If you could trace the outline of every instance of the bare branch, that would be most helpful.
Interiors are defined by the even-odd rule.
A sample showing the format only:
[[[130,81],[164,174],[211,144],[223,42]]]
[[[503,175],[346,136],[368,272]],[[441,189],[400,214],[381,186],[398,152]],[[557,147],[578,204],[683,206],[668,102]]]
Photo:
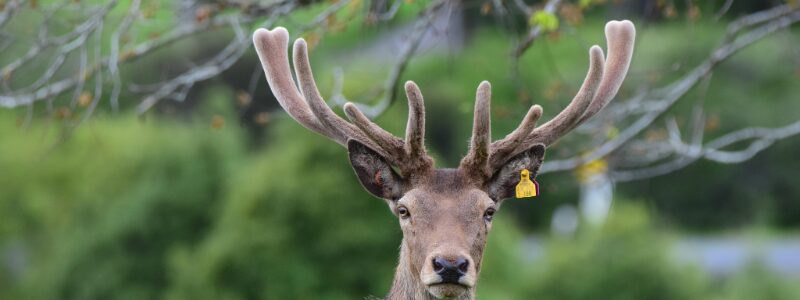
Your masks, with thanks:
[[[437,15],[437,10],[448,1],[438,1],[432,4],[420,14],[411,33],[405,43],[396,62],[391,68],[382,88],[382,97],[373,105],[369,105],[348,100],[342,93],[343,85],[343,79],[342,72],[338,69],[334,71],[334,89],[330,100],[337,105],[342,106],[348,102],[352,102],[369,118],[375,118],[384,112],[397,99],[397,87],[400,81],[400,77],[418,48],[424,36],[430,29],[430,25]]]
[[[139,15],[140,0],[132,0],[129,11],[116,31],[112,35],[111,49],[109,69],[109,74],[112,78],[113,82],[113,86],[110,101],[112,109],[115,113],[118,109],[118,100],[122,85],[120,76],[118,71],[119,67],[119,51],[120,39],[122,35],[128,32],[133,22]]]
[[[81,122],[85,122],[92,115],[98,104],[101,98],[102,93],[103,89],[103,82],[102,69],[98,69],[94,78],[95,84],[95,88],[93,98],[88,108],[83,117]],[[102,23],[96,32],[95,53],[95,57],[102,57]]]
[[[715,13],[714,19],[717,20],[721,19],[728,11],[731,7],[733,3],[733,0],[726,0],[722,7]]]
[[[393,19],[399,10],[400,6],[406,1],[402,0],[395,0],[392,4],[388,11],[379,15],[377,15],[377,20],[380,21],[387,21]]]
[[[549,172],[571,170],[585,163],[604,157],[621,148],[646,129],[659,117],[685,95],[705,77],[720,63],[742,49],[754,43],[779,30],[786,28],[800,20],[800,10],[784,5],[777,8],[743,17],[729,26],[737,30],[729,30],[731,38],[726,38],[725,42],[711,52],[708,58],[682,78],[663,88],[633,97],[643,99],[653,99],[641,102],[651,102],[653,109],[643,115],[628,127],[622,130],[618,136],[595,147],[588,154],[565,159],[546,161],[539,172]],[[761,24],[748,30],[743,24],[757,24]],[[589,126],[597,126],[597,123],[590,122]]]
[[[231,67],[251,46],[246,33],[255,22],[265,22],[258,27],[271,27],[273,22],[308,3],[291,0],[261,1],[222,0],[208,6],[212,13],[202,20],[189,19],[181,21],[165,33],[137,44],[125,44],[125,38],[129,32],[135,32],[143,10],[141,0],[131,0],[124,14],[111,14],[112,10],[119,11],[117,0],[89,4],[80,3],[80,12],[86,16],[63,35],[58,12],[73,9],[74,1],[64,0],[51,3],[33,12],[44,17],[29,37],[15,36],[0,31],[0,51],[23,42],[31,46],[3,60],[0,70],[0,106],[9,108],[20,107],[27,109],[23,124],[30,123],[39,102],[44,101],[49,112],[62,98],[73,109],[79,105],[87,108],[76,125],[90,117],[101,102],[107,98],[113,111],[117,110],[123,89],[144,96],[137,108],[138,113],[144,113],[162,100],[183,101],[195,84],[214,77]],[[611,174],[615,180],[625,181],[651,177],[674,171],[701,159],[722,163],[735,163],[747,160],[777,141],[800,134],[800,122],[777,128],[745,128],[705,142],[703,137],[704,117],[701,107],[697,108],[688,128],[682,133],[675,118],[666,118],[664,125],[666,137],[662,140],[639,138],[692,89],[709,77],[717,66],[740,50],[777,31],[785,29],[800,21],[800,10],[790,5],[782,5],[739,18],[729,24],[726,35],[704,61],[677,80],[661,88],[643,90],[627,101],[618,102],[607,109],[602,119],[596,118],[576,130],[599,137],[587,154],[544,162],[540,172],[571,170],[593,160],[607,157],[614,162]],[[133,62],[180,41],[217,29],[230,30],[234,35],[223,50],[204,61],[195,62],[177,75],[159,82],[138,85],[123,80],[123,70]],[[402,74],[411,60],[417,53],[435,18],[443,16],[444,7],[450,8],[451,1],[439,0],[431,3],[418,15],[383,83],[377,101],[356,105],[364,114],[364,122],[379,115],[395,102]],[[541,108],[533,105],[517,130],[510,135],[506,146],[512,151],[533,128],[541,114]],[[297,24],[301,30],[315,30],[354,1],[342,0],[331,4],[306,24]],[[26,0],[8,0],[0,14],[0,28],[5,29],[28,10]],[[545,31],[536,25],[528,28],[511,57],[518,60]],[[520,0],[509,2],[491,0],[496,13],[505,14],[501,10],[515,7],[528,18],[537,11]],[[604,123],[620,124],[628,120],[632,121],[619,134],[609,140],[603,140],[604,134],[597,134]],[[332,104],[343,105],[348,101],[342,94],[344,78],[340,70],[335,75]],[[374,16],[379,22],[391,19],[397,14],[404,0],[395,0],[385,12]],[[563,0],[542,1],[541,11],[555,15]],[[715,14],[718,19],[730,9],[733,0],[726,0]],[[248,87],[251,95],[261,74],[257,68]],[[14,77],[15,73],[37,70],[35,78]],[[421,140],[421,134],[412,135],[405,140]],[[410,120],[409,124],[419,128],[419,121]],[[418,149],[421,144],[413,144],[405,148]],[[623,155],[640,151],[644,155]],[[746,143],[743,148],[730,149]]]
[[[794,136],[800,135],[800,120],[784,127],[776,128],[747,128],[735,131],[713,140],[704,146],[698,143],[686,144],[681,142],[675,146],[673,150],[676,155],[676,159],[662,163],[637,169],[612,171],[610,175],[616,181],[620,182],[644,179],[662,175],[678,170],[700,159],[705,159],[720,163],[729,164],[740,163],[750,159],[776,142]],[[722,150],[723,148],[752,139],[748,146],[741,150]]]
[[[59,45],[60,54],[56,56],[54,64],[33,84],[26,88],[13,90],[7,87],[5,93],[0,95],[0,106],[10,108],[28,105],[41,100],[51,99],[74,88],[72,104],[74,106],[78,97],[82,92],[83,83],[97,75],[101,69],[108,67],[114,85],[111,97],[112,108],[116,108],[121,86],[118,82],[119,65],[129,63],[176,42],[210,30],[241,24],[251,24],[258,19],[249,16],[225,15],[216,16],[207,21],[184,24],[156,38],[138,44],[126,50],[119,49],[119,40],[130,28],[138,15],[140,1],[133,1],[129,10],[111,38],[111,53],[107,56],[97,56],[90,61],[86,52],[85,39],[103,24],[105,18],[115,2],[113,1],[99,10],[91,13],[91,17],[66,35],[52,38],[46,37],[47,26],[43,24],[39,34],[39,41],[26,54],[7,65],[3,68],[4,79],[9,78],[9,74],[29,61],[42,55],[45,48],[50,46]],[[63,62],[64,57],[76,49],[80,49],[79,70],[73,75],[50,82]],[[291,2],[282,6],[272,5],[274,17],[286,14],[295,7]],[[180,95],[178,87],[186,87],[186,85],[173,85],[175,93],[163,93],[174,95]],[[249,43],[239,45],[240,53],[249,47]],[[217,58],[216,62],[229,62],[225,66],[229,66],[234,62]],[[205,73],[209,69],[204,69],[197,73]],[[225,69],[217,69],[216,75]],[[8,82],[1,78],[0,82]]]
[[[137,107],[137,113],[141,114],[146,112],[161,100],[165,98],[170,98],[176,101],[180,102],[184,101],[189,89],[196,83],[216,76],[227,69],[241,57],[248,48],[250,41],[240,23],[234,18],[232,27],[236,33],[235,39],[212,59],[200,66],[195,67],[184,73],[176,77],[161,84],[157,90],[144,98],[144,99]]]
[[[527,33],[525,37],[519,43],[514,52],[514,57],[519,57],[523,54],[532,46],[534,42],[544,31],[541,25],[536,25],[529,28]],[[560,0],[548,0],[543,9],[541,10],[549,14],[554,14],[560,5],[562,1]],[[519,0],[514,1],[529,18],[535,11],[530,10],[526,5]]]
[[[339,1],[331,5],[327,8],[321,13],[316,16],[311,22],[305,25],[301,29],[301,31],[307,31],[311,29],[315,28],[319,26],[324,22],[332,15],[340,11],[340,10],[351,2],[351,0],[339,0]]]
[[[13,18],[18,11],[20,6],[21,6],[26,2],[22,0],[12,0],[5,4],[5,9],[0,12],[0,28],[2,28],[9,20]]]

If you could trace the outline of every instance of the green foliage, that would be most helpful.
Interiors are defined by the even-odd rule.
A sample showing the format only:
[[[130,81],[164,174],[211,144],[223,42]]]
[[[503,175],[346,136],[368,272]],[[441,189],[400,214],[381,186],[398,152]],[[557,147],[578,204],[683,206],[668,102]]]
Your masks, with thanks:
[[[382,201],[367,195],[355,180],[341,148],[290,122],[280,122],[273,129],[273,142],[264,153],[252,155],[242,150],[243,141],[235,129],[211,130],[207,124],[183,125],[159,121],[142,123],[130,118],[112,120],[97,119],[88,124],[92,130],[81,131],[55,148],[31,136],[43,135],[45,128],[1,129],[3,135],[14,139],[0,139],[1,163],[15,171],[0,173],[0,250],[21,246],[30,256],[21,278],[10,276],[6,267],[0,267],[0,299],[36,299],[350,299],[384,295],[390,286],[401,236],[395,220]],[[641,208],[617,204],[607,225],[597,230],[585,229],[573,239],[545,239],[545,254],[530,262],[521,243],[523,236],[513,217],[527,202],[506,202],[488,240],[478,292],[480,299],[696,299],[709,296],[713,288],[693,269],[677,265],[668,257],[669,240],[652,225]],[[764,270],[749,271],[724,286],[721,299],[739,299],[740,295],[776,295],[770,299],[790,299],[798,294],[787,283]]]
[[[539,25],[544,32],[549,32],[554,31],[558,28],[559,24],[558,17],[551,13],[543,10],[541,10],[534,13],[531,17],[529,21],[530,25]]]
[[[798,299],[800,296],[800,288],[796,285],[796,281],[790,279],[782,278],[768,270],[761,262],[753,261],[745,269],[745,270],[732,279],[724,286],[721,295],[721,299],[736,300],[754,299],[773,300],[783,300]]]
[[[158,122],[144,124],[128,118],[114,121],[95,120],[85,125],[86,129],[54,146],[49,138],[38,139],[57,130],[43,125],[25,131],[17,129],[3,130],[4,139],[0,139],[0,164],[12,172],[0,172],[0,229],[0,246],[13,244],[20,245],[30,257],[25,298],[44,299],[106,299],[112,296],[121,299],[150,298],[167,285],[167,256],[176,248],[193,245],[203,237],[211,222],[217,200],[224,189],[225,175],[241,151],[234,134],[210,130],[206,127],[190,127]]]
[[[523,237],[510,212],[516,203],[507,203],[495,219],[492,230],[488,238],[487,245],[485,251],[476,295],[478,299],[495,299],[502,300],[523,299],[525,289],[530,283],[535,267],[524,259],[524,249],[521,244]]]
[[[579,300],[584,299],[617,299],[624,300],[647,299],[704,299],[705,287],[703,278],[695,270],[677,265],[669,257],[667,251],[668,242],[653,229],[646,212],[639,207],[617,204],[607,224],[598,229],[586,228],[574,239],[555,240],[548,246],[544,265],[540,266],[541,272],[532,281],[533,287],[528,298],[537,299]]]
[[[353,299],[371,295],[382,295],[389,289],[401,234],[394,218],[383,201],[373,198],[363,191],[353,176],[344,150],[340,147],[287,122],[288,127],[277,141],[276,146],[255,158],[232,179],[233,188],[224,197],[220,218],[214,230],[197,249],[178,253],[174,261],[176,285],[170,289],[169,294],[174,299]]]

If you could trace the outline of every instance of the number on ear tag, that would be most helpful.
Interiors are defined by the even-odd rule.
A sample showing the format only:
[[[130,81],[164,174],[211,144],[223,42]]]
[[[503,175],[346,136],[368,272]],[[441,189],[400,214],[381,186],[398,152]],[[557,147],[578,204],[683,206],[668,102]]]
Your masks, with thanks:
[[[534,180],[532,181],[529,176],[530,172],[526,169],[523,169],[520,173],[520,180],[516,188],[516,198],[523,198],[534,197],[538,196],[539,192],[539,184]]]

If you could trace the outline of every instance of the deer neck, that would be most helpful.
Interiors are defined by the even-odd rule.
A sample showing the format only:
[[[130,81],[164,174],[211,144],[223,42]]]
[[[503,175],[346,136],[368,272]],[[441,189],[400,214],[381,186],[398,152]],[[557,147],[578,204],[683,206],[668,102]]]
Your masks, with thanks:
[[[391,288],[386,300],[405,300],[409,299],[430,300],[439,300],[429,293],[419,277],[420,272],[413,267],[410,260],[411,252],[404,239],[401,245],[399,261]],[[455,300],[474,300],[474,287]]]

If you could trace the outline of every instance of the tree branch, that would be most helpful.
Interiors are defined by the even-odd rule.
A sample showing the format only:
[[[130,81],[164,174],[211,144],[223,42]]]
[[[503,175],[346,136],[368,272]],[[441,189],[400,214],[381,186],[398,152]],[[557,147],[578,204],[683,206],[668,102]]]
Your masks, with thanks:
[[[420,44],[424,36],[431,30],[430,26],[437,15],[437,10],[447,3],[447,1],[437,1],[429,6],[419,15],[412,31],[403,47],[397,60],[390,70],[388,75],[381,90],[382,95],[373,106],[362,103],[353,102],[368,118],[375,118],[384,112],[396,100],[398,87],[401,76]],[[334,70],[334,85],[331,100],[335,105],[342,106],[349,101],[342,93],[344,81],[343,74],[340,69]]]
[[[712,51],[709,57],[682,78],[663,88],[635,96],[633,102],[647,103],[649,107],[644,114],[628,127],[622,130],[618,136],[591,148],[594,149],[587,154],[569,158],[545,162],[541,168],[540,173],[571,170],[588,162],[607,156],[620,149],[650,126],[653,122],[676,103],[704,78],[710,74],[717,65],[742,49],[754,43],[779,30],[787,28],[800,20],[800,10],[787,5],[783,5],[775,8],[745,16],[734,22],[729,27],[729,33],[722,44]],[[603,120],[594,120],[584,126],[599,128],[598,123]],[[680,163],[674,163],[673,167],[677,167]]]

